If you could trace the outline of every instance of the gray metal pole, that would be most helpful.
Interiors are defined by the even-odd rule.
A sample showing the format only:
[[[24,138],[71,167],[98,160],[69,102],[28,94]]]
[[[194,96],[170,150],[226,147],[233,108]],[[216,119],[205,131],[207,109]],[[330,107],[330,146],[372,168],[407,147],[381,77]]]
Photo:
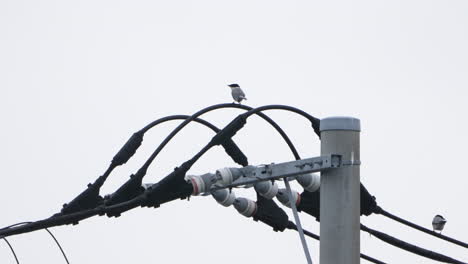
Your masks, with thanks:
[[[321,171],[320,204],[320,264],[358,264],[360,259],[360,173],[359,169],[360,159],[360,120],[355,118],[347,117],[332,117],[323,119],[320,124],[321,138],[321,155],[336,154],[342,155],[343,167],[331,170]]]

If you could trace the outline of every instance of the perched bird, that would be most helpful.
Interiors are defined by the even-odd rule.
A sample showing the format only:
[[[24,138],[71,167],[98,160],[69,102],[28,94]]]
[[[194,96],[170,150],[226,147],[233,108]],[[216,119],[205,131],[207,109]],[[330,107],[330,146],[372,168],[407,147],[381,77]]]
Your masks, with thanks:
[[[440,231],[440,233],[441,233],[447,221],[446,221],[444,217],[440,215],[436,215],[433,219],[432,224],[434,232],[435,231]]]
[[[231,88],[231,90],[232,96],[234,100],[240,104],[242,100],[247,100],[244,93],[238,84],[235,83],[227,85]]]

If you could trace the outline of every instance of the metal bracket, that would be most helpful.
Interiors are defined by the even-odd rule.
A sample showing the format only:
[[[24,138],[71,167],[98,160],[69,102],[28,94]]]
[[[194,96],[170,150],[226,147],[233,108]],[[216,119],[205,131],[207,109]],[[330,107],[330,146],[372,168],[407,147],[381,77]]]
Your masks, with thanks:
[[[228,185],[222,185],[216,184],[211,187],[211,191],[226,188],[231,188],[246,185],[250,185],[260,181],[273,180],[289,177],[295,177],[304,174],[322,171],[324,170],[342,167],[342,155],[331,154],[329,155],[305,159],[294,161],[275,164],[274,163],[260,166],[249,166],[237,169],[242,176]]]

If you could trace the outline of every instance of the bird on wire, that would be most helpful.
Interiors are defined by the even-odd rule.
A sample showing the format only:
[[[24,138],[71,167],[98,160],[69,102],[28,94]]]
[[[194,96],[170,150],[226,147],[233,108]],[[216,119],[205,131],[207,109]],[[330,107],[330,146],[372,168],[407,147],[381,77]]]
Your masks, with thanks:
[[[447,221],[446,220],[443,216],[439,215],[436,215],[433,219],[432,224],[434,232],[435,231],[440,231],[440,233],[441,233]]]
[[[227,85],[231,88],[231,93],[234,100],[240,104],[242,100],[247,100],[244,93],[238,84],[235,83]]]

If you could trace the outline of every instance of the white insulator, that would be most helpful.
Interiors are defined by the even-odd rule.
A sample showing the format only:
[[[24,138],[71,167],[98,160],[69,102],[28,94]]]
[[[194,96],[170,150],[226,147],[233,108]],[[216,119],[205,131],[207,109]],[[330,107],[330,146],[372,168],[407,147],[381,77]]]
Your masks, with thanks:
[[[249,199],[245,198],[237,198],[236,200],[235,198],[234,206],[237,211],[241,214],[247,217],[251,217],[252,216],[256,213],[257,207],[256,203],[253,201]]]
[[[230,184],[235,180],[231,171],[229,168],[223,168],[216,171],[216,175],[219,180],[220,183],[224,185],[226,185]]]
[[[301,175],[296,178],[299,183],[306,191],[313,192],[319,190],[320,186],[320,177],[318,174],[314,174],[310,173],[311,174],[305,174]]]
[[[268,199],[272,199],[273,198],[277,195],[279,189],[277,184],[275,182],[267,181],[261,181],[263,182],[259,182],[255,183],[254,187],[257,192],[262,196]]]
[[[288,193],[286,189],[280,189],[277,194],[276,197],[282,204],[288,207],[291,207]],[[300,202],[301,198],[300,194],[297,192],[293,190],[292,191],[292,196],[296,206],[298,206]]]
[[[201,177],[199,176],[195,176],[188,175],[186,178],[187,182],[192,184],[193,190],[192,195],[196,195],[195,196],[205,192],[205,183]]]
[[[235,193],[226,189],[221,189],[212,192],[212,195],[217,202],[222,205],[226,207],[231,206],[234,202],[236,198]]]

